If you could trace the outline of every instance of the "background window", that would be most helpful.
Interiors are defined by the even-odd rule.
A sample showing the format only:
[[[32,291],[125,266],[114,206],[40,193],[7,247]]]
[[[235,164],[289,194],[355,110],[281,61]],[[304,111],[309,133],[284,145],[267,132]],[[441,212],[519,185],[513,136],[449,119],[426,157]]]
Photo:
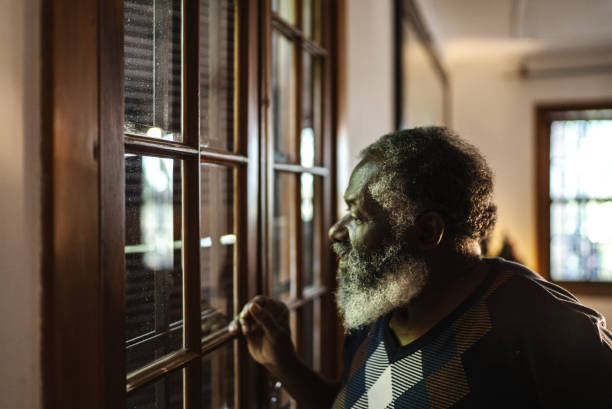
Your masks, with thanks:
[[[540,244],[542,271],[548,273],[550,279],[560,282],[612,282],[612,188],[608,179],[612,171],[612,163],[608,157],[612,147],[612,109],[570,110],[539,109],[539,117],[538,170],[539,174]]]
[[[612,186],[605,175],[612,175],[612,162],[609,157],[612,147],[612,120],[561,120],[552,122],[550,130],[550,165],[551,231],[551,279],[561,281],[612,281]]]

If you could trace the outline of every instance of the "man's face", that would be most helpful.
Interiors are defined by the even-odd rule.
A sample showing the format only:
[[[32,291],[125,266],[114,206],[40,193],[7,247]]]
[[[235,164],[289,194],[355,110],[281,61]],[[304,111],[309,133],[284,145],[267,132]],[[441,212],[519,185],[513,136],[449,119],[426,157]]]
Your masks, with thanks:
[[[373,161],[367,161],[359,164],[352,174],[344,196],[344,200],[347,206],[347,213],[330,230],[330,235],[335,243],[337,248],[347,250],[353,247],[362,257],[381,249],[383,245],[393,240],[393,233],[384,210],[371,196],[367,187],[379,170],[378,164]],[[342,259],[342,254],[339,254]]]
[[[371,197],[368,187],[380,169],[376,161],[368,160],[360,163],[352,173],[344,198],[348,208],[347,214],[332,227],[329,233],[333,243],[333,249],[339,257],[337,302],[347,330],[364,326],[374,321],[382,315],[398,307],[406,304],[420,292],[426,280],[428,271],[424,262],[416,254],[408,237],[397,237],[390,224],[387,211]]]

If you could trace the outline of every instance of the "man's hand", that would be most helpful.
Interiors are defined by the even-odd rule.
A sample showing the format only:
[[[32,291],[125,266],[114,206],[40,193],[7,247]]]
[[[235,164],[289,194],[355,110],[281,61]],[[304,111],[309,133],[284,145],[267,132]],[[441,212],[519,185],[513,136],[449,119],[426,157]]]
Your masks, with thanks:
[[[291,340],[289,324],[289,311],[284,303],[264,296],[256,296],[244,306],[242,310],[230,325],[230,332],[237,332],[241,330],[247,341],[249,351],[254,360],[263,365],[276,377],[283,377],[283,372],[297,360],[297,356]]]
[[[249,351],[254,360],[263,365],[271,372],[274,377],[278,378],[289,392],[299,403],[301,407],[308,409],[319,409],[331,406],[341,383],[324,379],[305,365],[298,357],[291,340],[288,309],[284,303],[264,296],[256,296],[244,306],[242,310],[230,325],[230,332],[235,333],[241,331],[247,341]]]

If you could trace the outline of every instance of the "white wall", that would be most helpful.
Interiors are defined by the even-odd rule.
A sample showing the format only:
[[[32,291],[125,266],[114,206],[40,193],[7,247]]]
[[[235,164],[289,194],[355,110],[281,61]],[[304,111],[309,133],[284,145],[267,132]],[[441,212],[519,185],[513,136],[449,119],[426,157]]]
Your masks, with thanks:
[[[2,216],[0,240],[0,312],[2,316],[0,331],[0,408],[15,409],[36,409],[41,407],[40,329],[41,325],[40,312],[40,257],[41,253],[40,234],[40,82],[39,78],[40,62],[40,15],[39,0],[2,0],[0,4],[0,75],[0,122],[2,129],[0,140],[0,212]]]
[[[393,37],[392,2],[388,0],[346,0],[346,54],[344,78],[340,76],[344,83],[346,107],[346,128],[339,131],[338,162],[338,186],[340,197],[339,204],[340,212],[343,212],[344,204],[341,198],[348,181],[351,169],[357,164],[360,150],[384,134],[393,130]]]
[[[499,247],[501,234],[508,234],[513,241],[519,256],[531,268],[536,268],[536,235],[535,160],[534,107],[541,102],[571,102],[607,99],[612,99],[612,74],[604,74],[532,79],[521,79],[516,73],[516,60],[500,57],[488,58],[482,57],[456,61],[449,65],[452,101],[452,125],[458,133],[468,139],[482,151],[495,173],[495,199],[499,209],[499,220],[493,239],[493,247]],[[612,298],[579,296],[585,304],[593,306],[612,319]]]

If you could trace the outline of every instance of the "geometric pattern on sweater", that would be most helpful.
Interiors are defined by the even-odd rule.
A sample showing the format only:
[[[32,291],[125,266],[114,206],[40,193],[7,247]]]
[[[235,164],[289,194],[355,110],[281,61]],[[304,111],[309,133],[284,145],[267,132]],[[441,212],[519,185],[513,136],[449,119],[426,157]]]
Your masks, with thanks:
[[[466,351],[491,330],[492,326],[490,314],[485,300],[510,275],[500,274],[475,303],[447,326],[429,343],[405,356],[393,357],[393,352],[383,336],[384,326],[383,320],[378,320],[353,356],[347,380],[337,396],[333,406],[334,409],[342,409],[357,408],[361,409],[424,408],[446,408],[451,407],[471,392],[462,363],[462,356]]]

